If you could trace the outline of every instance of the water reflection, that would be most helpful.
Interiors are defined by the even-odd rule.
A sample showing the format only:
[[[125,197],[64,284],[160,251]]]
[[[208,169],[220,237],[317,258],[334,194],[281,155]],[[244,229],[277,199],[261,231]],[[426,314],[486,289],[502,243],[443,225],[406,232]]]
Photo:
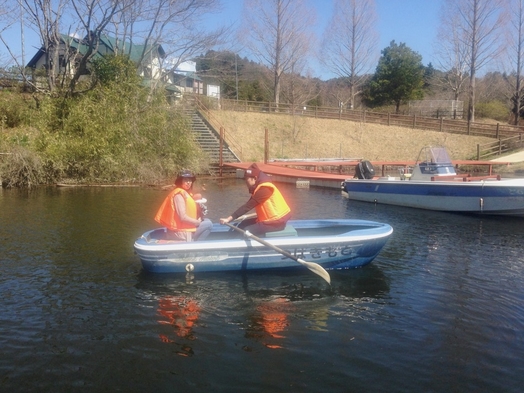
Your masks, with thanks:
[[[348,391],[420,391],[492,391],[521,392],[523,383],[524,264],[522,219],[466,216],[344,200],[336,190],[300,189],[285,184],[282,188],[293,204],[296,218],[356,218],[387,222],[395,229],[391,239],[372,264],[360,269],[332,273],[331,288],[312,273],[212,273],[188,275],[151,275],[142,272],[139,260],[132,252],[133,239],[156,225],[152,218],[166,192],[149,189],[42,189],[26,192],[0,189],[0,345],[0,390],[12,392],[39,391],[68,392],[75,391],[184,392],[214,391],[218,392],[265,391]],[[247,198],[244,182],[231,181],[223,184],[209,182],[206,188],[210,218],[222,217]],[[320,375],[318,364],[330,364]]]
[[[368,312],[360,305],[368,303],[379,302],[388,297],[389,281],[380,268],[369,266],[365,268],[332,273],[332,287],[328,286],[308,272],[298,273],[276,273],[257,272],[245,274],[233,273],[172,274],[158,275],[140,272],[136,286],[139,292],[138,298],[155,302],[157,312],[153,317],[160,326],[158,337],[162,342],[176,345],[175,353],[184,356],[194,356],[193,341],[198,341],[200,329],[223,318],[234,320],[234,324],[252,344],[246,344],[242,346],[243,351],[251,352],[259,345],[272,349],[285,349],[289,330],[296,330],[303,326],[307,329],[322,332],[328,332],[330,328],[330,318],[335,315],[339,317],[341,313],[340,308],[349,308],[349,314],[361,318],[368,318],[363,313]]]
[[[192,329],[198,319],[200,308],[197,302],[190,298],[183,296],[166,296],[159,299],[158,312],[163,318],[157,321],[161,324],[166,324],[171,326],[178,337],[182,337],[191,340],[195,339]],[[161,334],[160,337],[163,342],[173,342],[166,334]]]
[[[276,349],[282,348],[281,339],[285,338],[285,331],[289,325],[289,319],[288,315],[295,311],[295,307],[290,303],[288,299],[282,298],[275,298],[275,299],[261,303],[256,306],[252,315],[245,329],[245,337],[257,341],[261,341],[267,348]],[[250,351],[252,349],[246,346],[242,349]]]

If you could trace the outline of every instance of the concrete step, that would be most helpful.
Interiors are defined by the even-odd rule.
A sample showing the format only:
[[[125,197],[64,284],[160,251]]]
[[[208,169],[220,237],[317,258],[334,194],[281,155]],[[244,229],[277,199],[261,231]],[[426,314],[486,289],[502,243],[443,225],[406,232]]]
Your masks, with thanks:
[[[197,142],[202,150],[208,157],[210,161],[210,171],[218,174],[220,171],[219,165],[220,155],[220,142],[216,132],[209,128],[207,124],[200,116],[200,114],[194,112],[190,114],[191,122],[191,126],[195,141]],[[222,162],[239,162],[238,158],[235,155],[227,146],[223,146],[222,151]],[[235,175],[237,170],[233,168],[222,168],[222,174],[224,175],[228,174]]]

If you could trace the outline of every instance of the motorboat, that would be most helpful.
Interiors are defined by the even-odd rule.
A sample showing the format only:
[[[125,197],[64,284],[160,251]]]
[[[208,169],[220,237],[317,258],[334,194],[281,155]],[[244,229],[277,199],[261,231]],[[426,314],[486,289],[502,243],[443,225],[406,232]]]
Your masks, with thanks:
[[[353,200],[448,212],[483,214],[488,215],[499,215],[524,217],[524,179],[502,179],[499,175],[477,176],[472,176],[468,174],[458,174],[445,148],[441,147],[426,147],[421,150],[413,168],[400,168],[399,176],[375,176],[374,169],[370,161],[362,161],[356,168],[356,178],[347,179],[341,183],[342,195]]]

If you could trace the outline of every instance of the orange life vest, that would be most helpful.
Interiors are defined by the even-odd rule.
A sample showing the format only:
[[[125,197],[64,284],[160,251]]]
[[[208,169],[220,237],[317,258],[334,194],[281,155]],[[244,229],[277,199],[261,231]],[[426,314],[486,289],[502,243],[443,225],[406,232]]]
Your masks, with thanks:
[[[197,219],[197,205],[191,194],[182,189],[177,187],[169,194],[163,202],[156,215],[155,220],[162,225],[166,226],[168,229],[180,231],[195,232],[196,228],[192,223],[182,222],[176,211],[174,200],[175,195],[180,194],[185,198],[186,206],[186,214],[192,218]]]
[[[259,222],[265,222],[277,220],[281,218],[291,211],[291,210],[280,192],[271,182],[265,182],[267,183],[262,183],[257,186],[253,194],[257,192],[260,187],[268,187],[273,189],[273,192],[270,198],[267,199],[264,203],[259,205],[255,208],[257,216]]]

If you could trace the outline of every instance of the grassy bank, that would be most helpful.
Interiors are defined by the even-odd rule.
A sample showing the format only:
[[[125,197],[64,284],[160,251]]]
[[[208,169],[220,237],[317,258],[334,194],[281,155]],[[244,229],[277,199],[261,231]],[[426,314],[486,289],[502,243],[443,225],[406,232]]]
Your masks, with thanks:
[[[163,183],[169,180],[182,168],[189,168],[198,173],[206,173],[208,166],[203,154],[196,145],[190,132],[189,120],[182,112],[167,104],[163,95],[151,95],[150,91],[133,84],[117,84],[100,87],[80,97],[69,98],[18,94],[0,91],[1,134],[0,138],[0,178],[4,187],[20,187],[61,182],[80,183],[140,183],[144,184]],[[493,142],[490,138],[338,120],[332,120],[276,114],[214,111],[213,115],[225,128],[228,138],[234,141],[234,151],[245,161],[262,161],[264,157],[265,128],[269,136],[269,159],[348,158],[374,160],[415,160],[422,146],[441,145],[447,148],[453,159],[475,159],[478,144]],[[499,173],[524,169],[524,164],[508,167],[497,167]]]
[[[340,120],[317,119],[306,117],[261,113],[222,111],[213,111],[212,115],[225,127],[226,133],[234,142],[240,152],[243,161],[262,161],[264,157],[264,130],[268,128],[270,159],[358,158],[359,159],[392,161],[397,160],[415,160],[423,146],[438,145],[446,147],[452,159],[461,160],[476,159],[477,145],[494,142],[493,138],[463,135],[441,132]],[[496,172],[502,174],[509,173],[524,174],[524,163],[517,163],[509,166],[501,165],[495,167]]]
[[[264,130],[268,128],[270,159],[299,158],[361,158],[369,160],[415,160],[422,147],[429,145],[440,145],[445,146],[453,159],[476,159],[477,145],[495,141],[491,138],[462,135],[432,131],[339,120],[318,119],[306,117],[271,114],[222,111],[214,111],[213,115],[222,123],[228,134],[240,148],[243,161],[262,161],[264,156]]]

